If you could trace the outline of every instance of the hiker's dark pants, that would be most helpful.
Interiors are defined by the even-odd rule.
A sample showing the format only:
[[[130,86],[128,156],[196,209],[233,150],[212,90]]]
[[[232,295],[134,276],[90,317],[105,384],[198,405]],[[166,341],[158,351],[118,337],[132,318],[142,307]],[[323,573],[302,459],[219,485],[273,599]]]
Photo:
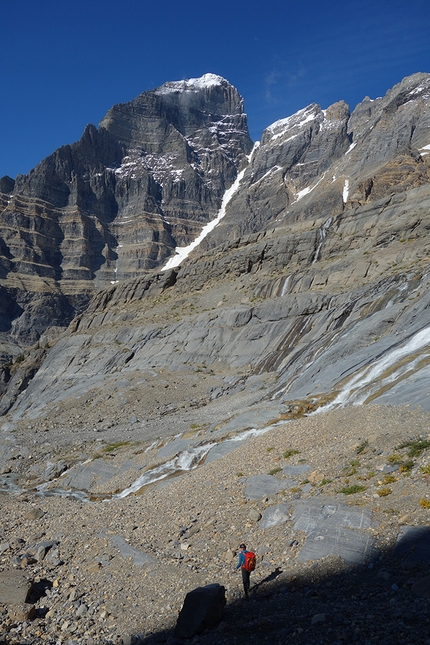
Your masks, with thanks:
[[[250,589],[250,571],[249,571],[242,567],[241,569],[242,573],[242,577],[244,592],[246,597],[247,597]]]

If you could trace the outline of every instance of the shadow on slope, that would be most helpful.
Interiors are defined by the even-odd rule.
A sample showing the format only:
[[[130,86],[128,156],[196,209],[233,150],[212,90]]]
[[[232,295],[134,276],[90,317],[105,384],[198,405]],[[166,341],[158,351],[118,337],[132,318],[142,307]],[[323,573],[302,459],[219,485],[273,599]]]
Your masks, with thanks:
[[[268,568],[268,574],[251,587],[250,602],[238,597],[227,603],[223,621],[216,630],[206,632],[189,640],[177,639],[171,629],[142,637],[136,636],[131,643],[138,645],[197,643],[203,645],[264,643],[304,645],[341,645],[355,643],[362,645],[390,645],[397,643],[404,645],[428,645],[430,641],[430,526],[408,527],[402,532],[397,542],[380,555],[376,561],[358,567],[347,567],[338,556],[311,562],[305,572],[297,576],[288,571],[288,566]],[[226,570],[226,585],[229,574]]]

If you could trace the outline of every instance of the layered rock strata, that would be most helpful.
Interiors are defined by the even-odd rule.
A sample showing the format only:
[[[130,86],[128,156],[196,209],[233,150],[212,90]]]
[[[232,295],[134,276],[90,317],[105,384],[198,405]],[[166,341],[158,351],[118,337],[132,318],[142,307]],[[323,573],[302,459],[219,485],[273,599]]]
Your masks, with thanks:
[[[145,92],[129,103],[115,106],[107,114],[98,127],[87,126],[79,142],[61,147],[27,175],[2,179],[0,201],[0,286],[3,297],[12,301],[3,311],[3,331],[10,332],[7,341],[16,339],[22,344],[32,343],[48,325],[66,324],[86,304],[91,294],[110,283],[141,275],[160,265],[178,245],[185,245],[194,239],[204,224],[213,219],[219,209],[224,192],[232,184],[252,147],[243,110],[243,101],[236,89],[220,77],[208,74],[199,79],[167,84],[152,91]],[[53,304],[58,313],[48,318],[34,308],[30,313],[27,301],[31,293],[33,299]],[[22,318],[31,314],[34,321],[30,324]]]
[[[91,388],[94,402],[103,400],[103,389],[128,378],[134,389],[143,373],[142,392],[157,381],[177,386],[173,373],[178,373],[183,386],[182,405],[204,406],[210,400],[246,386],[250,378],[272,375],[261,389],[261,397],[284,402],[305,401],[311,410],[330,401],[373,400],[412,402],[428,409],[428,268],[430,245],[428,241],[430,192],[429,171],[430,75],[418,74],[406,79],[375,102],[365,99],[350,116],[347,106],[341,102],[324,111],[314,105],[268,128],[227,208],[223,221],[178,269],[121,282],[99,292],[50,353],[13,410],[14,418],[44,414],[62,401],[67,408]],[[169,394],[156,400],[160,414],[174,411],[178,401]],[[195,382],[196,370],[204,370],[206,378]]]

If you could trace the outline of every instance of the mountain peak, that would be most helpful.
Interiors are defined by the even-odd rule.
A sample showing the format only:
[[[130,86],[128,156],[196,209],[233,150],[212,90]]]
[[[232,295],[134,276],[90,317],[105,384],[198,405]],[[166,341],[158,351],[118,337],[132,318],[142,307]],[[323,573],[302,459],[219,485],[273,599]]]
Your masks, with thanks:
[[[158,94],[166,94],[174,92],[196,92],[216,86],[230,84],[227,80],[220,76],[212,73],[207,73],[198,78],[185,79],[180,81],[170,81],[165,83],[154,91]]]

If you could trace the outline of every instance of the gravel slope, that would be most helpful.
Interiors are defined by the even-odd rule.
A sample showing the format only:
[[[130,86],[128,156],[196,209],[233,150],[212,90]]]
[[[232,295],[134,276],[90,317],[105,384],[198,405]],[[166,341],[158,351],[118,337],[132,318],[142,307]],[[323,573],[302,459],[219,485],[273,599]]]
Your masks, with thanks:
[[[9,606],[0,604],[0,643],[103,643],[138,642],[176,642],[171,632],[186,593],[197,586],[217,582],[226,586],[227,614],[218,630],[198,637],[192,642],[372,643],[429,643],[429,596],[415,595],[413,585],[428,573],[428,566],[408,566],[390,553],[402,526],[428,526],[430,515],[429,475],[430,449],[425,447],[430,439],[429,416],[407,407],[364,406],[347,408],[287,422],[250,441],[220,459],[130,497],[88,503],[62,497],[38,497],[32,492],[1,496],[0,571],[21,570],[48,591],[35,602],[36,616],[29,619]],[[371,535],[382,556],[373,564],[349,570],[339,557],[303,562],[297,557],[305,541],[305,533],[294,530],[292,517],[275,526],[262,530],[260,517],[268,507],[282,502],[291,510],[296,501],[322,497],[372,510],[372,525],[364,531]],[[255,589],[250,605],[241,603],[241,578],[234,570],[238,545],[243,539],[258,553],[258,567],[252,578]],[[270,473],[286,485],[284,490],[253,502],[245,498],[246,477]],[[118,447],[112,460],[142,459],[142,449],[135,445]],[[283,470],[285,465],[310,465],[308,472],[292,484]],[[415,457],[410,457],[411,441],[419,438]],[[40,544],[55,541],[41,558]],[[363,487],[352,494],[353,486]]]

